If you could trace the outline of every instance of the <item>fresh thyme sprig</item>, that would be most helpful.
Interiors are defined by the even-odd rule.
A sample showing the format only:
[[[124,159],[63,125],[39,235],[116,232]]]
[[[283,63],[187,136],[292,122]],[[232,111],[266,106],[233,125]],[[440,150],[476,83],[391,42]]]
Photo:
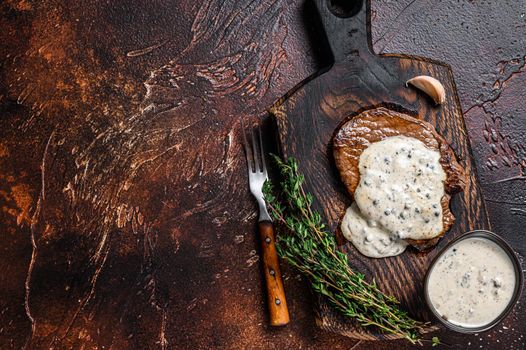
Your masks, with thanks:
[[[271,182],[267,181],[264,187],[265,198],[273,218],[287,227],[290,233],[279,235],[277,246],[279,255],[308,278],[314,290],[325,298],[331,306],[355,320],[364,327],[375,327],[384,332],[400,336],[414,343],[418,342],[423,324],[411,318],[399,308],[398,302],[394,297],[383,294],[377,287],[374,281],[370,283],[365,280],[365,276],[351,268],[346,254],[338,250],[336,240],[333,234],[327,231],[318,212],[311,208],[313,198],[310,193],[306,193],[303,187],[304,177],[298,171],[297,162],[291,157],[286,162],[273,155],[282,177],[280,184],[281,198],[275,197]]]

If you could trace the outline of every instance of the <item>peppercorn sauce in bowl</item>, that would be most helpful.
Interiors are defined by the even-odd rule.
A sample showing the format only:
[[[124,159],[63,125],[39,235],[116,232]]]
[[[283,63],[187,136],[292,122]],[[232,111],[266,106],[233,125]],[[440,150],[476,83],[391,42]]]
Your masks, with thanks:
[[[513,249],[499,236],[491,232],[483,230],[475,230],[467,233],[448,243],[434,259],[426,275],[424,288],[426,301],[430,310],[439,321],[447,327],[453,330],[464,333],[476,333],[490,329],[500,322],[511,310],[519,297],[523,281],[522,267]]]

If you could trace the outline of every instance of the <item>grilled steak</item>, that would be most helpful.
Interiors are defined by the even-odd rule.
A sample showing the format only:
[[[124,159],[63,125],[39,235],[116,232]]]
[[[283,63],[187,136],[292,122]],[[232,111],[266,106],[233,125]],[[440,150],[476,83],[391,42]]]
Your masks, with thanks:
[[[463,189],[466,181],[464,170],[458,162],[452,150],[443,137],[439,135],[431,124],[408,115],[381,107],[370,110],[366,110],[343,124],[333,138],[333,155],[342,180],[352,197],[360,181],[359,162],[362,152],[371,144],[393,136],[403,136],[415,138],[423,143],[426,147],[440,152],[440,162],[446,175],[444,186],[445,192],[441,200],[441,204],[443,212],[443,230],[436,238],[417,240],[407,239],[406,241],[420,250],[424,250],[435,245],[438,241],[451,227],[455,219],[449,208],[449,202],[452,194]]]

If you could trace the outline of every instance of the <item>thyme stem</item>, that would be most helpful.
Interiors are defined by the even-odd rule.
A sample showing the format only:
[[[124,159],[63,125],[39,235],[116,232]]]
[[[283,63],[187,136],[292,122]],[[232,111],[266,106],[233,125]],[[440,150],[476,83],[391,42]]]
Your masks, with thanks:
[[[352,268],[349,264],[347,255],[337,249],[336,239],[333,234],[326,230],[319,213],[312,209],[312,196],[303,189],[304,176],[299,173],[297,163],[293,158],[283,161],[278,156],[273,156],[282,177],[280,184],[281,194],[280,199],[275,195],[272,184],[268,180],[264,187],[265,198],[273,218],[287,228],[291,232],[278,236],[277,247],[279,255],[300,271],[310,282],[314,290],[325,298],[337,310],[354,319],[363,327],[375,327],[380,330],[406,339],[413,343],[419,342],[423,324],[413,319],[399,308],[399,303],[394,297],[385,295],[379,290],[374,282],[370,283],[365,280],[365,276]]]

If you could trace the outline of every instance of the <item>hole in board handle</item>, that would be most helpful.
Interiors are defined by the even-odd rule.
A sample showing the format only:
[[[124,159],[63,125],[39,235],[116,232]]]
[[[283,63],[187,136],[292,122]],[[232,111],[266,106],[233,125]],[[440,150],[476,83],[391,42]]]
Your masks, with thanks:
[[[363,5],[363,0],[327,0],[327,5],[331,13],[336,16],[342,18],[348,18],[353,16],[357,14],[361,9]]]

